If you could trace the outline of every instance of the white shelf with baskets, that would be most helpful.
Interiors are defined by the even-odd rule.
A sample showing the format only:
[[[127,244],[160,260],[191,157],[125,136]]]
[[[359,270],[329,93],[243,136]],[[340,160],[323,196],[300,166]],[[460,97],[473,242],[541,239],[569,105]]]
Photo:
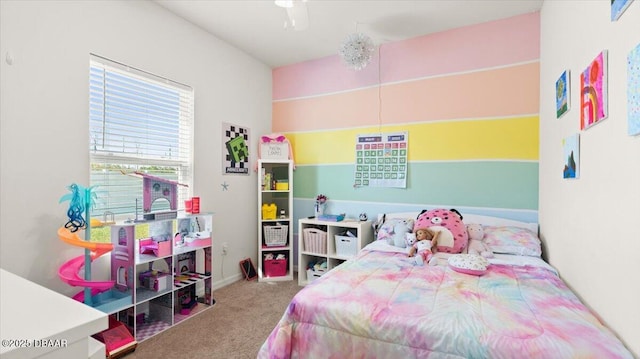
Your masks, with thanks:
[[[259,281],[278,281],[293,280],[293,221],[293,163],[288,160],[258,160],[258,167],[258,253],[257,264]]]
[[[360,221],[352,219],[347,219],[338,222],[324,221],[304,218],[299,220],[298,225],[298,285],[305,285],[316,279],[345,261],[355,256],[362,248],[373,240],[372,222],[368,221]],[[313,264],[317,264],[326,262],[326,266],[317,269]]]

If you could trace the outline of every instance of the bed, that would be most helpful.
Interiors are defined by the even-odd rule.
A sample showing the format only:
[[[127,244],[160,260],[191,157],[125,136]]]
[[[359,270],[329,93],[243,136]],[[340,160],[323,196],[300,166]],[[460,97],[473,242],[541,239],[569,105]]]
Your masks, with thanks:
[[[464,224],[479,223],[485,228],[485,239],[496,250],[483,275],[472,275],[455,271],[449,264],[450,253],[436,253],[437,265],[416,265],[407,255],[407,249],[390,245],[384,240],[375,240],[360,251],[356,257],[341,264],[301,290],[292,300],[280,321],[260,349],[258,358],[634,358],[613,333],[577,298],[560,278],[554,268],[541,259],[540,241],[537,237],[537,224],[476,215],[464,215]],[[416,218],[416,212],[388,215],[388,218]]]

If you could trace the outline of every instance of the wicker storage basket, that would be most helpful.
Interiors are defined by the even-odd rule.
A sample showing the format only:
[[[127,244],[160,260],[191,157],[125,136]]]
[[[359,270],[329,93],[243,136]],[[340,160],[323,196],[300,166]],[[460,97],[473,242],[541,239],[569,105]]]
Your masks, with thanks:
[[[304,242],[304,251],[321,254],[327,254],[327,232],[314,228],[306,228],[303,230]]]
[[[288,225],[277,225],[275,226],[263,226],[264,232],[265,245],[269,247],[280,246],[285,246],[287,243]]]

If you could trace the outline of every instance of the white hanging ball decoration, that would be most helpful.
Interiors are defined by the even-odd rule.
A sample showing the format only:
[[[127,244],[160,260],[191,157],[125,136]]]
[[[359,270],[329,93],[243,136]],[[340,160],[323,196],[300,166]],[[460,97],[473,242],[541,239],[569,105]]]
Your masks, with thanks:
[[[372,39],[367,35],[360,33],[354,33],[349,35],[345,41],[340,45],[339,53],[344,62],[350,67],[356,70],[363,70],[370,62],[375,49]]]

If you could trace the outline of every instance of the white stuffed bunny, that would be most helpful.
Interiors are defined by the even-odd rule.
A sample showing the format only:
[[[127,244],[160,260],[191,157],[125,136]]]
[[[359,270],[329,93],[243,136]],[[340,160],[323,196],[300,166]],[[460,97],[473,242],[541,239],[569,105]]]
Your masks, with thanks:
[[[484,235],[484,230],[481,224],[467,224],[466,226],[469,240],[467,250],[467,254],[472,254],[481,255],[482,257],[489,258],[493,257],[494,255],[490,247],[483,241]]]

